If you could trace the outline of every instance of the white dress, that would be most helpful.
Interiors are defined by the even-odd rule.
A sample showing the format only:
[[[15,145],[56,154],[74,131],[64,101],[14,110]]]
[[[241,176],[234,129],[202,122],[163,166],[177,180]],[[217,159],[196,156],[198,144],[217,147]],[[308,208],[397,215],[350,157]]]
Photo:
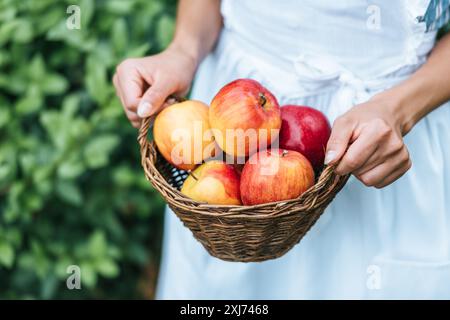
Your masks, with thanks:
[[[418,123],[405,138],[413,163],[412,169],[398,181],[381,190],[366,187],[353,177],[302,241],[282,258],[261,263],[230,263],[211,257],[169,209],[166,213],[162,262],[157,297],[163,299],[301,299],[450,298],[450,104],[442,106]],[[276,95],[281,105],[290,104],[308,105],[323,111],[332,120],[353,106],[405,79],[421,66],[434,45],[436,32],[426,32],[425,27],[417,18],[425,13],[429,1],[415,0],[374,0],[369,2],[362,0],[280,0],[222,0],[224,26],[218,45],[199,67],[191,97],[209,103],[214,95],[223,85],[237,78],[255,78]]]

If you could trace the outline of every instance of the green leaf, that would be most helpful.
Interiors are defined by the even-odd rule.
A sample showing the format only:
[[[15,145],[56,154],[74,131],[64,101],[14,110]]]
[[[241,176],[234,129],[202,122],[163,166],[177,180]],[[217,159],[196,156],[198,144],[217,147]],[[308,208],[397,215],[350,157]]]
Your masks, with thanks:
[[[41,86],[43,92],[50,95],[54,95],[61,94],[65,92],[68,86],[68,82],[63,76],[56,74],[49,74],[42,79]]]
[[[118,168],[113,172],[113,178],[115,183],[120,186],[124,187],[128,187],[132,185],[133,185],[136,180],[136,178],[134,172],[129,168],[125,166],[122,166]]]
[[[9,109],[4,107],[2,108],[0,108],[0,129],[4,127],[9,122],[11,118],[11,114]]]
[[[34,168],[34,171],[33,169],[32,174],[33,182],[37,184],[41,183],[49,179],[53,173],[53,167],[50,163],[50,165],[46,164],[48,165],[44,165]]]
[[[14,250],[12,246],[8,243],[0,240],[0,265],[9,268],[11,267],[14,261]]]
[[[16,20],[11,20],[4,23],[0,24],[0,47],[2,46],[10,40],[14,33],[17,27],[20,23],[20,21]]]
[[[58,279],[55,275],[51,274],[50,274],[46,277],[45,277],[42,283],[41,288],[41,297],[44,299],[49,299],[53,297],[57,289],[58,283]]]
[[[173,36],[174,30],[174,22],[173,17],[171,17],[167,15],[163,15],[158,21],[157,28],[157,36],[161,46],[164,48],[165,47],[169,44]]]
[[[108,258],[98,260],[95,264],[95,266],[99,274],[103,276],[108,278],[112,278],[117,277],[119,273],[119,269],[117,265],[113,260]]]
[[[68,274],[67,271],[67,267],[74,264],[74,262],[69,256],[65,255],[59,257],[57,261],[56,260],[55,271],[58,278],[66,280]]]
[[[122,15],[130,13],[133,8],[134,4],[134,1],[113,0],[108,0],[106,3],[106,8],[109,12],[114,13],[120,15]]]
[[[126,54],[127,57],[141,57],[145,55],[151,47],[149,43],[145,43],[137,47],[130,49]]]
[[[40,54],[37,54],[31,61],[31,62],[28,67],[28,73],[29,77],[37,83],[40,83],[42,80],[46,75],[46,69],[44,60]]]
[[[22,242],[22,235],[19,229],[15,229],[9,228],[6,230],[4,230],[4,237],[11,245],[16,246],[20,246]]]
[[[52,110],[50,111],[45,111],[40,114],[40,121],[50,137],[54,144],[60,149],[64,149],[67,145],[68,139],[67,128],[69,125],[70,120],[65,118],[61,116],[58,112]]]
[[[34,34],[32,25],[30,19],[21,19],[17,26],[13,35],[13,40],[18,43],[27,43],[32,40]]]
[[[77,30],[68,30],[66,24],[64,20],[49,30],[46,35],[47,40],[54,41],[63,41],[70,46],[76,49],[80,50],[84,52],[90,51],[94,49],[97,43],[96,39],[88,36],[88,34],[83,31],[85,29]]]
[[[80,95],[76,94],[72,94],[65,97],[62,106],[63,112],[65,116],[70,118],[73,117],[78,110],[81,99]]]
[[[11,7],[1,8],[0,13],[0,21],[2,22],[9,21],[15,18],[15,17],[17,13],[17,9],[13,7],[9,6]]]
[[[84,156],[87,166],[91,168],[98,168],[106,165],[109,161],[109,157],[111,153],[118,144],[120,139],[115,135],[109,134],[105,134],[96,137],[87,144],[84,150]]]
[[[6,75],[0,74],[0,88],[4,88],[7,92],[15,94],[20,94],[24,93],[27,89],[29,82],[27,79],[17,72],[12,74]]]
[[[84,262],[80,264],[81,278],[82,285],[84,285],[89,288],[93,288],[96,285],[97,281],[97,275],[94,268],[91,263],[87,262]]]
[[[60,198],[64,200],[70,204],[77,206],[81,205],[83,201],[83,196],[81,191],[77,184],[73,181],[69,180],[60,180],[56,185],[56,191]]]
[[[89,92],[91,96],[95,101],[101,105],[106,102],[109,94],[109,88],[107,80],[107,74],[105,66],[100,60],[96,59],[92,56],[90,56],[87,61],[87,73],[85,79],[86,85]]]
[[[35,24],[36,32],[38,34],[40,34],[46,32],[50,29],[58,25],[58,23],[59,23],[66,18],[64,15],[65,11],[61,10],[52,10],[45,12],[38,17]],[[39,1],[33,1],[36,2],[41,2]]]
[[[98,230],[93,233],[89,239],[88,246],[88,250],[91,257],[101,257],[105,255],[107,251],[107,244],[105,234],[101,231]]]
[[[37,85],[31,85],[28,89],[25,96],[18,100],[17,104],[16,105],[16,110],[18,113],[23,115],[32,113],[37,112],[41,108],[43,103],[43,99],[39,88]]]
[[[96,61],[101,61],[102,65],[106,68],[104,69],[111,68],[115,68],[117,61],[116,53],[111,42],[102,41],[97,44],[95,52],[92,52],[92,54],[91,58],[92,58]],[[107,79],[106,83],[109,87],[111,84]]]
[[[94,14],[95,10],[95,5],[96,1],[88,0],[81,0],[80,6],[81,12],[81,28],[89,28],[89,24]]]
[[[10,53],[4,50],[0,50],[0,68],[9,64],[11,60],[11,56]],[[3,77],[1,81],[4,82],[5,80]]]
[[[128,44],[128,39],[127,28],[125,20],[122,18],[117,20],[116,20],[114,24],[111,32],[112,34],[112,41],[115,51],[120,54],[124,52]]]
[[[84,172],[85,168],[83,163],[78,159],[77,159],[65,161],[64,162],[58,166],[57,172],[58,176],[64,179],[71,179],[75,178],[79,176]]]

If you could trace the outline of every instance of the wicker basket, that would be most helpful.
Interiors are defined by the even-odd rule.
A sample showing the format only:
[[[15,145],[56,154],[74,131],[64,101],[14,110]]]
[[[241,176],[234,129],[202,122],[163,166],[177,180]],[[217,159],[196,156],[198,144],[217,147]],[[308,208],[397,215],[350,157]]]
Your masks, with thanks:
[[[187,197],[180,193],[181,186],[188,175],[186,171],[175,168],[166,161],[159,153],[154,142],[148,141],[147,134],[151,124],[149,118],[143,120],[139,133],[138,141],[140,145],[141,161],[146,177],[163,197],[173,211],[192,232],[195,238],[202,243],[205,248],[211,255],[226,261],[243,262],[252,262],[263,261],[276,258],[283,255],[299,242],[324,211],[327,206],[346,183],[348,176],[339,176],[335,174],[332,167],[327,167],[322,171],[315,184],[297,199],[272,203],[250,206],[212,205],[198,202]]]

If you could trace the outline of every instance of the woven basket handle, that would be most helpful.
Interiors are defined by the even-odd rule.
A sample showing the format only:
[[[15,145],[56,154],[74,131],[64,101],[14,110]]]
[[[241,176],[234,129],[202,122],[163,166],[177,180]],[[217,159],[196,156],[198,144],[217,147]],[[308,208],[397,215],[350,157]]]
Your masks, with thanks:
[[[318,177],[317,183],[319,183],[323,181],[328,181],[329,177],[332,175],[337,175],[334,171],[336,167],[336,165],[332,165],[328,166],[325,166],[321,173],[320,172],[319,179]]]

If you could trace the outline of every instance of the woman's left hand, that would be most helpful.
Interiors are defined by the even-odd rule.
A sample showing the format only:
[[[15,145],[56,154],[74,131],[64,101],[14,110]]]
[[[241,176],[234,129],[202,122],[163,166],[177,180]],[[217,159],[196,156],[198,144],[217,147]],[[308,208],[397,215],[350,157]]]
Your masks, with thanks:
[[[335,120],[327,147],[325,164],[338,164],[335,170],[340,175],[351,173],[367,186],[373,186],[377,188],[381,188],[390,184],[402,176],[411,166],[411,162],[407,148],[403,141],[402,123],[394,113],[394,107],[391,100],[375,97],[367,102],[356,106]]]

